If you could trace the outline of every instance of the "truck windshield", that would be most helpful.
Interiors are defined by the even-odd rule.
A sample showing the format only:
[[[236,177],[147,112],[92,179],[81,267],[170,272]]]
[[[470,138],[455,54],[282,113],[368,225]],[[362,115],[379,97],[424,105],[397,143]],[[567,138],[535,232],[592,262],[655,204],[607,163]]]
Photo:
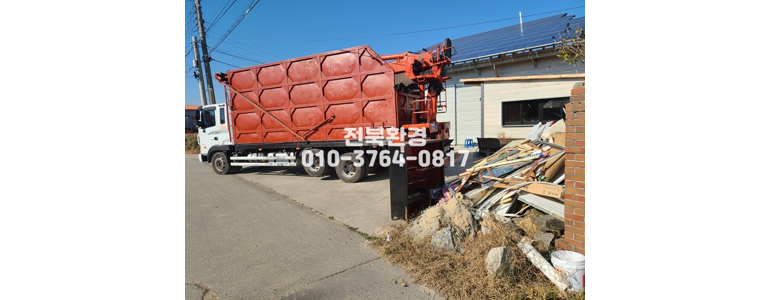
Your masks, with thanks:
[[[215,115],[215,111],[213,110],[207,110],[209,111],[204,111],[202,112],[203,120],[204,127],[208,127],[215,126],[216,124]]]

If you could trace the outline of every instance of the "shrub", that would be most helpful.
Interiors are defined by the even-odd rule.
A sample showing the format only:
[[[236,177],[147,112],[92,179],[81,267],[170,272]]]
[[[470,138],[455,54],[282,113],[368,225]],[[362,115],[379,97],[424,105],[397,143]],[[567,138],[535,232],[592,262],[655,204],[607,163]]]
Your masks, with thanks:
[[[200,147],[197,140],[197,133],[186,133],[185,136],[185,153],[190,154],[196,154],[200,153]]]

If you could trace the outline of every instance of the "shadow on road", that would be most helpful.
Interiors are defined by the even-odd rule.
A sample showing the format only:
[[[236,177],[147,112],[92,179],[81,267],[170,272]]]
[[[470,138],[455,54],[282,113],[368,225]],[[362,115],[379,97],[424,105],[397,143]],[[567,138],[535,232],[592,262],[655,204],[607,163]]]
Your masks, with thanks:
[[[303,167],[297,167],[262,166],[258,167],[246,167],[235,173],[242,174],[268,175],[281,176],[297,176],[310,177],[305,171]],[[378,168],[374,170],[370,170],[368,176],[359,182],[372,182],[384,180],[389,180],[389,173],[387,168]],[[330,176],[321,177],[321,180],[340,180],[333,171]]]

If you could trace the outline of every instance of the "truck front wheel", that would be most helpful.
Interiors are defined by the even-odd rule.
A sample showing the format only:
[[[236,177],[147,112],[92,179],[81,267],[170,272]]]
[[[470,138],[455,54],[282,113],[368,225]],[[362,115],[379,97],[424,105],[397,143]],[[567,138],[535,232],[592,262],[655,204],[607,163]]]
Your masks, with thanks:
[[[216,174],[223,175],[231,173],[235,168],[230,166],[230,162],[228,156],[223,152],[217,152],[211,157],[211,161],[213,169]]]

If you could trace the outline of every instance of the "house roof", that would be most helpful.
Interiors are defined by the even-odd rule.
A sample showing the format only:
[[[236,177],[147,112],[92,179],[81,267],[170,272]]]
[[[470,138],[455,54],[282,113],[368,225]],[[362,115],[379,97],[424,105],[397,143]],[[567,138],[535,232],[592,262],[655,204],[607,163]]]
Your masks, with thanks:
[[[198,110],[196,109],[200,106],[198,105],[185,105],[185,109],[186,111],[191,110]]]
[[[585,17],[575,18],[574,15],[562,14],[509,26],[451,40],[456,53],[452,58],[453,63],[485,58],[498,55],[517,52],[554,45],[567,28],[585,27]],[[521,31],[523,27],[523,35]]]

